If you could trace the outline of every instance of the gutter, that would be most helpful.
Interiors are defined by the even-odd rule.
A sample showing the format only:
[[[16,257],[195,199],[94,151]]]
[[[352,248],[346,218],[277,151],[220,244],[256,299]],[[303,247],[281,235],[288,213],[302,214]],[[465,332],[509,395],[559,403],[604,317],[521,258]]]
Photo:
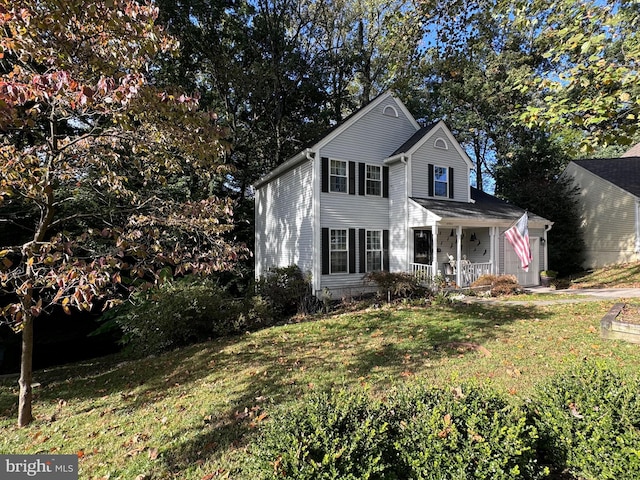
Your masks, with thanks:
[[[287,171],[295,167],[304,161],[313,159],[314,153],[311,148],[307,148],[300,152],[293,157],[286,161],[264,176],[255,182],[253,186],[256,190],[259,188],[273,180]]]

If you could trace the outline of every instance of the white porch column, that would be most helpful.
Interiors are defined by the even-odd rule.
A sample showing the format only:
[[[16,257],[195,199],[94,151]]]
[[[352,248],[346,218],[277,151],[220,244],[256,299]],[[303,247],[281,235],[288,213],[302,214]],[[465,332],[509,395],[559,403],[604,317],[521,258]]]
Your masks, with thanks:
[[[437,224],[432,227],[432,238],[433,242],[432,247],[432,275],[434,278],[437,274],[438,266],[437,244],[438,246],[438,228]]]
[[[496,243],[495,241],[496,227],[491,226],[493,227],[489,227],[489,238],[490,236],[489,245],[490,254],[491,270],[491,274],[496,274],[496,262],[495,247]]]
[[[461,268],[461,260],[462,248],[461,244],[462,240],[461,238],[462,234],[462,227],[458,226],[456,229],[456,285],[461,286],[462,275]]]

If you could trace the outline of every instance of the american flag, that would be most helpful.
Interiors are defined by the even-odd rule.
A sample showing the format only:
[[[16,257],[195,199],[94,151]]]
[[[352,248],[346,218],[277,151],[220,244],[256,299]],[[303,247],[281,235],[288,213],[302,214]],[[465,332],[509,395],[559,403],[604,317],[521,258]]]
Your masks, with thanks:
[[[524,271],[527,272],[532,259],[532,255],[530,247],[528,229],[528,217],[526,211],[523,216],[510,228],[505,233],[506,238],[514,249],[521,262],[521,266]]]

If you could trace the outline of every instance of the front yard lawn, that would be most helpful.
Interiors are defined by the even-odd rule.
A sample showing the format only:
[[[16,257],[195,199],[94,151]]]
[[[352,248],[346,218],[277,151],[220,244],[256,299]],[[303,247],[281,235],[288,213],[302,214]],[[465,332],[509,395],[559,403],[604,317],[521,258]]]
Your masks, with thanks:
[[[271,405],[294,401],[312,390],[367,385],[374,394],[382,395],[396,384],[418,381],[453,387],[466,380],[488,383],[517,402],[529,397],[535,384],[585,358],[604,357],[631,371],[640,363],[640,346],[600,339],[599,322],[612,304],[609,300],[578,303],[539,306],[494,302],[423,307],[386,307],[318,317],[241,336],[199,344],[156,357],[134,360],[112,357],[61,367],[36,374],[35,422],[26,429],[15,428],[17,390],[14,377],[0,382],[0,425],[4,431],[0,444],[1,453],[79,453],[81,479],[184,479],[243,478],[240,470],[247,445],[253,440],[258,424],[269,421],[268,412]]]

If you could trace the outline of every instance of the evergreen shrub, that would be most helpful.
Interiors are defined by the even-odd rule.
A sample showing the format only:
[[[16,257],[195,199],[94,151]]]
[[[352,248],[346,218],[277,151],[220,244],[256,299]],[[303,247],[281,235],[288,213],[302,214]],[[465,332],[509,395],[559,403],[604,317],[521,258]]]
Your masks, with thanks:
[[[252,450],[253,455],[249,467],[252,478],[269,479],[438,479],[532,479],[544,477],[546,471],[538,466],[535,449],[537,437],[536,428],[527,422],[527,415],[520,409],[512,406],[500,397],[480,389],[463,387],[452,392],[423,387],[404,390],[384,401],[377,400],[362,392],[338,392],[315,394],[289,408],[281,407],[271,414]]]
[[[539,386],[536,398],[531,407],[533,420],[540,432],[540,452],[542,459],[559,471],[567,470],[577,477],[592,480],[631,478],[640,478],[640,382],[637,377],[621,373],[618,367],[599,361],[587,361],[582,364],[556,376]]]

